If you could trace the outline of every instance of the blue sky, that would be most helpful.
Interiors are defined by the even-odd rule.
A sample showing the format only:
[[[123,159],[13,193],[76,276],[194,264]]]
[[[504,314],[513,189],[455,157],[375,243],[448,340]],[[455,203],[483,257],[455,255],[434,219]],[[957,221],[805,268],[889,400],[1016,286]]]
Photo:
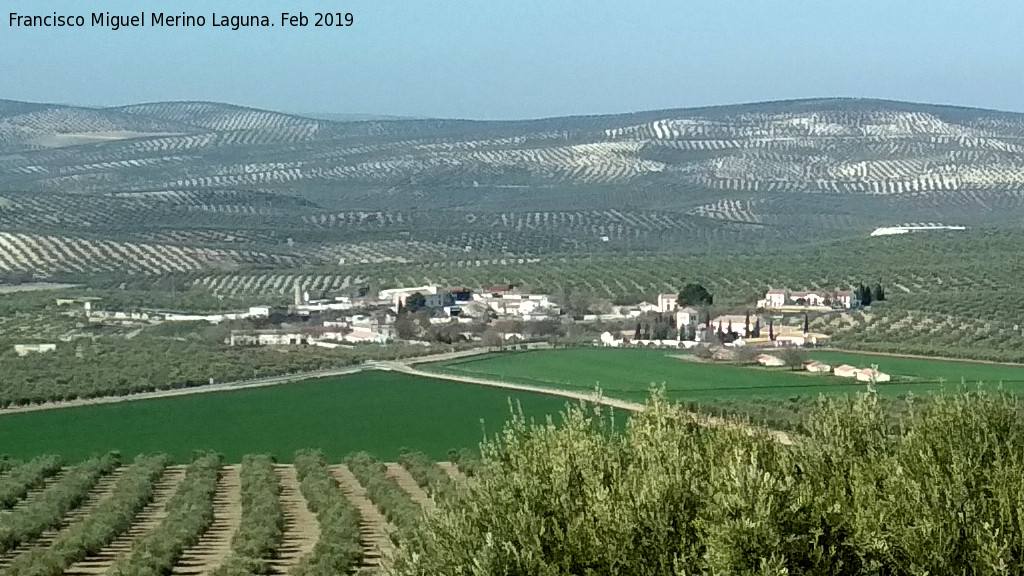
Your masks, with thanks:
[[[119,0],[4,0],[0,21],[0,98],[93,105],[112,105],[162,100],[213,100],[285,111],[477,118],[526,118],[829,96],[873,97],[1024,111],[1024,3],[1013,1],[956,2],[763,0],[691,2],[676,0],[519,0],[512,2],[395,0],[202,2],[166,0],[160,3]],[[131,14],[149,12],[270,15],[277,27],[233,32],[221,29],[30,29],[9,27],[8,11],[29,14],[109,12]],[[281,28],[280,11],[312,13],[326,8],[353,12],[356,25],[346,29]]]

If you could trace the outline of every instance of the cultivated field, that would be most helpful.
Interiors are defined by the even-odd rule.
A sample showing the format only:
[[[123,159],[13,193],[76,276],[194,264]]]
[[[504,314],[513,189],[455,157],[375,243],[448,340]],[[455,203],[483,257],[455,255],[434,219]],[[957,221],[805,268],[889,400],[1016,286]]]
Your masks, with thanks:
[[[127,456],[143,453],[167,453],[179,461],[187,459],[194,449],[213,450],[224,455],[227,462],[238,463],[243,455],[259,451],[289,462],[294,450],[307,447],[321,448],[334,461],[355,450],[368,450],[383,458],[394,459],[404,447],[421,451],[438,460],[445,458],[451,449],[475,448],[487,433],[498,432],[510,415],[510,402],[521,404],[524,413],[538,417],[557,414],[566,406],[566,399],[422,378],[389,372],[372,371],[348,376],[255,389],[0,415],[1,453],[24,459],[40,453],[57,454],[71,462],[115,448]]]
[[[814,398],[820,394],[833,395],[853,394],[867,390],[865,385],[851,380],[788,370],[698,362],[691,357],[679,358],[679,354],[660,350],[583,348],[577,349],[504,353],[453,361],[431,366],[433,370],[557,388],[592,391],[598,386],[606,396],[641,401],[647,397],[651,386],[664,386],[668,396],[674,400],[690,402],[743,401],[763,399]],[[924,359],[913,359],[822,351],[810,351],[809,358],[838,365],[844,363],[864,368],[874,364],[894,377],[893,383],[878,384],[879,393],[888,396],[898,396],[910,393],[925,394],[941,390],[953,390],[963,382],[970,385],[982,383],[993,390],[1001,384],[1007,391],[1024,392],[1024,367]]]

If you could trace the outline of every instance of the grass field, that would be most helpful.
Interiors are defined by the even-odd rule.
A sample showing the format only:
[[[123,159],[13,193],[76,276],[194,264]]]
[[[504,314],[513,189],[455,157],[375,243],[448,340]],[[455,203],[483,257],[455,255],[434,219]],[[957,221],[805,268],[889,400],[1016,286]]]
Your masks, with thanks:
[[[431,367],[436,370],[560,388],[591,390],[599,386],[606,395],[643,402],[651,385],[664,385],[672,400],[702,401],[771,398],[813,397],[819,394],[843,394],[863,391],[866,385],[838,378],[780,369],[702,363],[671,357],[675,353],[662,350],[585,348],[577,349],[498,354],[450,362]],[[834,364],[848,363],[862,368],[876,363],[881,370],[896,376],[910,377],[919,380],[911,383],[894,382],[877,387],[884,395],[899,395],[911,392],[920,394],[941,389],[953,389],[963,381],[973,384],[980,381],[995,386],[1001,381],[1005,389],[1024,393],[1024,367],[923,359],[912,359],[826,351],[809,353],[810,358]]]
[[[227,462],[237,462],[246,453],[268,453],[287,463],[298,448],[320,448],[332,462],[352,452],[366,450],[385,460],[394,460],[402,448],[418,450],[437,460],[446,459],[449,448],[475,448],[485,435],[500,430],[509,415],[509,398],[519,402],[527,416],[555,415],[566,407],[566,399],[374,371],[350,376],[262,388],[14,414],[0,416],[0,454],[22,459],[41,454],[58,454],[72,462],[115,448],[127,456],[143,453],[167,453],[180,462],[186,462],[194,449],[215,450],[225,455]]]

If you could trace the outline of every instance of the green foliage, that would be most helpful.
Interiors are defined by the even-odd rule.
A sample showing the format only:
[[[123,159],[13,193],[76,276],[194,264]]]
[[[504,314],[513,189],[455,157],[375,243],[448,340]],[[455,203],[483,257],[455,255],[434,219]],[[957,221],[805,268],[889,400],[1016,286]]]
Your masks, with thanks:
[[[450,461],[454,463],[460,472],[469,477],[475,476],[480,469],[481,463],[479,454],[467,448],[456,449],[450,450],[448,456]]]
[[[243,458],[240,475],[241,481],[240,497],[242,504],[242,516],[240,524],[232,539],[232,555],[214,572],[214,576],[242,576],[252,574],[269,574],[271,570],[270,560],[274,558],[283,536],[284,518],[280,503],[280,480],[274,469],[274,461],[267,455],[250,455]]]
[[[433,460],[419,452],[404,451],[397,460],[410,474],[419,486],[432,498],[437,501],[455,496],[457,487],[446,472],[437,467]]]
[[[345,459],[345,463],[366,490],[370,498],[378,507],[389,521],[397,527],[400,535],[405,534],[412,530],[422,515],[422,508],[413,502],[395,481],[386,474],[386,466],[367,453],[361,452],[349,456]]]
[[[295,467],[301,483],[301,490],[310,510],[316,514],[320,529],[320,536],[312,552],[303,558],[293,572],[293,576],[331,576],[347,573],[360,562],[363,553],[359,533],[360,517],[357,510],[340,491],[337,481],[332,477],[322,454],[314,451],[301,451],[295,454]]]
[[[129,528],[136,515],[152,499],[155,481],[161,476],[168,461],[165,456],[138,457],[116,483],[110,495],[103,499],[87,517],[61,532],[59,538],[46,548],[37,548],[15,558],[8,571],[8,576],[59,576],[71,564],[99,551],[119,535]]]
[[[62,463],[61,457],[51,456],[39,456],[28,462],[16,466],[0,479],[0,510],[11,508],[32,489],[41,486],[47,478],[60,471]]]
[[[681,307],[686,306],[710,306],[713,302],[713,296],[703,285],[695,283],[687,283],[679,293],[677,297],[677,305]]]
[[[187,467],[185,476],[166,507],[167,514],[161,523],[142,539],[137,541],[128,555],[123,557],[113,566],[111,573],[117,576],[148,576],[168,573],[186,548],[196,543],[213,521],[214,517],[213,501],[221,462],[220,455],[201,455]]]
[[[101,477],[112,472],[119,462],[119,458],[114,454],[108,454],[102,457],[93,458],[81,463],[67,471],[59,481],[45,490],[20,510],[0,512],[0,553],[6,552],[22,543],[36,538],[46,530],[57,527],[67,512],[79,506]]]
[[[466,506],[442,505],[403,545],[393,573],[399,576],[450,574],[770,574],[907,576],[928,574],[1013,575],[1024,570],[1024,525],[1018,516],[1024,502],[1024,434],[1015,397],[965,393],[941,397],[911,410],[898,427],[891,427],[875,396],[820,401],[808,423],[808,435],[789,447],[738,426],[710,428],[698,426],[684,413],[656,394],[621,434],[605,417],[586,408],[570,408],[560,424],[528,424],[521,418],[511,422],[503,434],[484,445],[485,466]]]
[[[807,351],[801,348],[788,346],[778,349],[777,354],[780,359],[786,364],[784,365],[792,370],[801,370],[805,364],[811,359]]]

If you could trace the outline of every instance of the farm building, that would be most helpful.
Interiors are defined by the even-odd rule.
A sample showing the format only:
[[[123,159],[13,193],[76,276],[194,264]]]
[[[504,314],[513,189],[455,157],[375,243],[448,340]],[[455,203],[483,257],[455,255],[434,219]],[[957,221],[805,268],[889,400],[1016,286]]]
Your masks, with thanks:
[[[856,377],[858,381],[871,382],[888,382],[891,380],[891,376],[878,370],[870,369],[863,369],[857,371]]]
[[[56,350],[56,344],[50,343],[45,343],[43,344],[36,344],[14,345],[14,349],[18,356],[26,356],[33,353],[44,353]]]
[[[832,371],[835,376],[846,378],[853,378],[857,377],[858,369],[852,366],[846,364],[837,367]]]
[[[385,343],[395,340],[397,336],[397,330],[395,324],[396,317],[391,313],[352,317],[350,324],[351,331],[343,337],[346,341],[355,342],[364,342]]]
[[[852,291],[846,290],[818,291],[793,291],[778,289],[773,289],[766,292],[764,299],[758,301],[756,305],[760,308],[775,309],[787,306],[853,308],[858,304]]]
[[[780,367],[785,365],[785,363],[781,358],[771,355],[765,354],[761,354],[756,357],[757,362],[762,365],[768,367]]]
[[[815,361],[805,363],[805,368],[808,372],[817,373],[831,373],[831,367],[830,365]]]

